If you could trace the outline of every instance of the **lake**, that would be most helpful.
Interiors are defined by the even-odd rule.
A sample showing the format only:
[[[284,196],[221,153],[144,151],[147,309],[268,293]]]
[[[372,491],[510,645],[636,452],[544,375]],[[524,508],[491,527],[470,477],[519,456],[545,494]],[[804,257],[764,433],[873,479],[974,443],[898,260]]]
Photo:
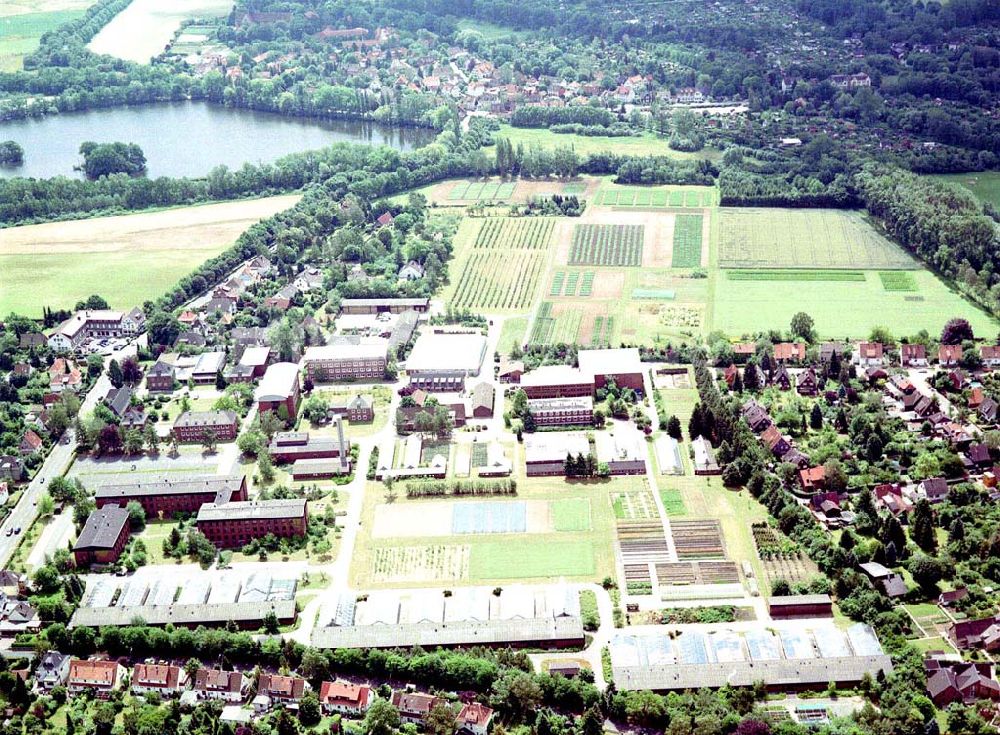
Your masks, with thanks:
[[[147,159],[148,177],[204,177],[214,166],[223,165],[235,170],[245,163],[271,162],[287,154],[322,148],[336,142],[349,142],[391,146],[399,150],[411,150],[433,141],[437,133],[429,129],[397,127],[353,120],[318,120],[284,117],[276,114],[228,108],[201,101],[190,101],[57,114],[45,117],[0,123],[0,140],[15,140],[25,149],[25,163],[17,168],[0,167],[0,177],[23,177],[46,178],[57,176],[82,177],[73,167],[81,162],[79,147],[83,141],[137,143],[143,150]]]

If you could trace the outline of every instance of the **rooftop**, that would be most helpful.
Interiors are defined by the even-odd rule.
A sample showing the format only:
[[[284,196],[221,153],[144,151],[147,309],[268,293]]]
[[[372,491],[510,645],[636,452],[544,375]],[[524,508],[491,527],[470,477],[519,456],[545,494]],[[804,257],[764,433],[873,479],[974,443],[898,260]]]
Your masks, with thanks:
[[[107,506],[91,512],[73,550],[88,550],[109,549],[114,547],[123,529],[129,522],[129,511],[117,506]]]
[[[463,372],[474,375],[479,373],[485,352],[486,338],[480,334],[461,334],[424,332],[418,338],[406,362],[407,372]]]
[[[619,348],[614,349],[580,350],[578,354],[578,360],[581,371],[589,375],[610,375],[632,373],[642,373],[643,369],[637,348]]]
[[[200,507],[197,517],[197,522],[236,520],[269,519],[295,518],[304,516],[306,512],[306,499],[291,499],[242,501],[219,503],[206,503]]]
[[[240,475],[222,476],[207,475],[185,478],[168,478],[154,479],[146,481],[142,480],[101,486],[96,489],[95,494],[96,499],[113,499],[117,498],[128,499],[139,496],[164,495],[183,495],[195,493],[214,493],[217,497],[221,494],[228,498],[232,493],[236,492],[245,481],[245,476]]]
[[[299,375],[299,369],[296,363],[283,362],[273,364],[268,367],[255,392],[255,401],[270,400],[279,401],[284,400],[294,393],[294,387]]]
[[[386,358],[388,347],[388,341],[381,338],[362,340],[356,344],[340,342],[341,343],[308,347],[304,352],[304,362],[331,360],[374,360]]]

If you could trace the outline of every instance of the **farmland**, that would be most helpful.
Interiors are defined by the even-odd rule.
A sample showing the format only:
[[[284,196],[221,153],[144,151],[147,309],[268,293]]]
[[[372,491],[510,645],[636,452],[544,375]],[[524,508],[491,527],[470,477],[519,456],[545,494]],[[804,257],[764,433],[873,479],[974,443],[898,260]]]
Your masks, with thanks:
[[[746,268],[879,269],[883,270],[915,268],[916,264],[904,251],[883,237],[865,221],[860,213],[835,210],[742,209],[722,208],[719,212],[718,262],[721,268]]]
[[[596,203],[605,206],[659,208],[699,208],[716,206],[718,202],[718,193],[714,188],[693,186],[683,187],[631,187],[606,184],[597,195]]]
[[[15,2],[8,8],[6,1],[0,9],[0,72],[17,71],[23,67],[23,58],[35,50],[42,35],[65,23],[80,17],[93,0],[69,0],[61,3],[32,2],[19,4]]]
[[[448,300],[454,307],[485,310],[489,312],[527,310],[533,302],[539,280],[549,265],[546,257],[553,227],[553,220],[546,218],[530,218],[522,219],[493,218],[473,223],[467,221],[467,227],[480,226],[473,238],[467,231],[456,240],[467,244],[455,262],[461,262],[460,276],[454,281]]]
[[[569,259],[570,265],[594,265],[618,267],[623,266],[641,266],[644,231],[644,226],[637,225],[579,224],[574,227],[573,236]]]
[[[500,202],[510,200],[514,195],[516,182],[480,182],[458,181],[448,194],[448,201],[487,201]]]
[[[672,256],[672,268],[695,268],[701,266],[703,237],[703,217],[699,215],[679,215],[675,221]]]
[[[992,171],[983,172],[935,176],[936,179],[960,186],[969,191],[981,201],[991,203],[996,207],[1000,207],[1000,172]]]
[[[229,14],[233,6],[231,0],[173,0],[167,6],[157,0],[134,0],[93,38],[87,46],[91,51],[138,63],[148,63],[151,58],[162,53],[184,20],[195,18],[203,19],[224,17]]]
[[[99,292],[114,307],[129,308],[161,294],[202,262],[224,250],[252,223],[291,206],[299,199],[297,195],[182,208],[138,214],[26,226],[0,230],[0,272],[4,273],[5,287],[0,293],[0,312],[6,314],[12,311],[39,318],[43,306],[70,308],[80,299]]]
[[[721,154],[715,149],[707,149],[694,153],[675,151],[669,148],[665,138],[661,138],[652,133],[645,133],[639,136],[618,137],[590,136],[555,133],[545,128],[517,128],[503,124],[494,137],[508,139],[515,145],[522,144],[526,147],[537,145],[543,148],[572,147],[578,155],[587,155],[603,152],[609,152],[625,155],[648,155],[663,156],[683,160],[694,160],[698,159],[717,160]],[[485,148],[487,155],[492,155],[493,148]]]

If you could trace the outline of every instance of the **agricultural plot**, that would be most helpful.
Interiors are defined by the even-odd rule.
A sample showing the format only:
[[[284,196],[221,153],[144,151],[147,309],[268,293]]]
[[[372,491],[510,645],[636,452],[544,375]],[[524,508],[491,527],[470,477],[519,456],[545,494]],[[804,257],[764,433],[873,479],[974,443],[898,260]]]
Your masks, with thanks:
[[[771,589],[774,582],[780,579],[792,584],[808,581],[818,573],[818,568],[805,554],[800,547],[777,530],[765,523],[760,522],[752,524],[751,529],[755,547],[763,566],[767,592]]]
[[[569,265],[590,265],[620,267],[641,265],[644,234],[644,225],[579,224],[574,227],[573,236],[569,258]]]
[[[462,581],[469,577],[470,546],[454,545],[436,545],[430,546],[389,547],[376,549],[372,559],[371,578],[375,583],[429,583]]]
[[[614,492],[612,496],[612,506],[616,519],[629,520],[648,520],[657,518],[657,512],[654,498],[647,485],[640,488],[632,488]]]
[[[933,176],[936,179],[960,186],[966,189],[982,202],[992,203],[995,207],[1000,207],[1000,172],[994,171],[983,171],[985,172],[954,174]]]
[[[918,290],[916,283],[911,273],[904,271],[883,271],[878,274],[883,287],[887,291],[898,291],[914,292]]]
[[[657,580],[660,585],[687,585],[728,584],[739,583],[740,577],[737,564],[732,561],[704,561],[697,561],[656,564],[655,569]]]
[[[615,327],[614,315],[601,316],[594,317],[589,345],[592,347],[610,347]]]
[[[715,188],[705,187],[623,187],[609,185],[598,193],[596,203],[605,206],[655,208],[699,208],[717,206],[718,196]]]
[[[549,294],[552,297],[566,297],[587,296],[591,295],[593,289],[594,271],[563,271],[554,272]]]
[[[474,243],[475,249],[500,249],[504,250],[515,249],[544,250],[548,248],[555,220],[549,217],[532,217],[528,218],[489,218],[485,220]]]
[[[521,579],[564,576],[573,577],[590,577],[595,574],[596,566],[593,546],[588,542],[568,541],[557,542],[545,541],[520,541],[516,544],[493,542],[478,545],[474,548],[469,567],[469,576],[472,581],[483,582],[504,579]]]
[[[872,228],[860,213],[837,210],[817,210],[724,208],[719,211],[718,259],[721,268],[749,268],[874,269],[887,270],[916,268],[916,264],[911,257]]]
[[[675,221],[674,230],[672,258],[672,267],[677,268],[695,268],[701,266],[701,261],[703,237],[703,217],[699,215],[678,215]]]
[[[812,315],[819,338],[866,338],[874,327],[881,326],[896,334],[911,334],[923,329],[935,334],[953,317],[966,318],[977,332],[992,333],[997,330],[998,322],[950,289],[933,274],[925,270],[909,271],[915,285],[915,291],[887,291],[875,272],[864,273],[864,280],[831,281],[745,280],[731,286],[721,282],[714,290],[712,327],[731,335],[737,335],[771,329],[786,329],[793,315],[803,310]]]
[[[581,312],[570,305],[559,304],[554,307],[552,303],[547,301],[541,303],[534,323],[529,341],[533,344],[572,344],[576,342],[579,332],[583,316]]]
[[[508,201],[513,197],[516,187],[516,182],[474,182],[462,181],[456,183],[446,197],[451,201]]]
[[[671,521],[670,528],[678,558],[682,560],[688,559],[721,558],[725,556],[720,523],[714,519],[703,520]]]
[[[44,12],[19,12],[22,8],[12,8],[13,14],[0,9],[0,72],[11,72],[20,70],[23,65],[23,58],[37,49],[39,41],[42,35],[57,28],[62,25],[83,15],[84,10],[91,0],[71,0],[61,4],[63,9]]]
[[[672,517],[682,516],[686,514],[686,509],[684,504],[683,497],[679,491],[675,489],[662,489],[659,494],[667,516]]]

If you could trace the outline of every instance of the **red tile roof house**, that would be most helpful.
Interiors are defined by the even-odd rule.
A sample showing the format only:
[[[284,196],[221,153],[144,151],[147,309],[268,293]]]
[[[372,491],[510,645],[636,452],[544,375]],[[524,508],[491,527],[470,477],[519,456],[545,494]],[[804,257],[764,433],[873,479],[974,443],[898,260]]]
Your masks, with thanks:
[[[250,680],[241,672],[199,668],[195,675],[193,689],[198,699],[207,700],[219,700],[231,703],[244,702],[250,686]]]
[[[391,701],[399,712],[401,721],[405,723],[422,724],[429,711],[440,701],[438,697],[424,693],[403,691],[395,691],[392,696]]]
[[[299,677],[262,673],[259,678],[257,693],[254,705],[256,710],[260,707],[267,709],[274,703],[288,703],[297,702],[311,688],[306,680]],[[265,703],[261,698],[267,699]]]
[[[40,436],[34,431],[28,428],[24,434],[19,445],[19,450],[22,455],[29,455],[37,453],[44,447],[44,443]]]
[[[365,714],[376,695],[370,687],[339,680],[334,682],[324,681],[321,685],[319,700],[324,712],[328,714],[338,713],[361,716]]]
[[[803,490],[807,492],[813,492],[825,488],[825,469],[821,466],[800,470],[799,475],[799,479]]]
[[[884,353],[883,345],[881,343],[865,342],[860,342],[855,357],[856,364],[863,367],[871,367],[883,365]]]
[[[901,363],[903,367],[917,366],[922,367],[928,364],[926,356],[926,347],[922,344],[903,344],[900,349]]]
[[[457,723],[459,732],[469,733],[471,735],[486,735],[494,713],[492,709],[478,702],[470,702],[463,705],[457,717]]]
[[[71,694],[77,694],[92,690],[98,698],[107,698],[111,692],[118,689],[126,672],[123,666],[115,661],[105,660],[96,661],[92,660],[73,659],[70,664],[70,671],[67,683],[67,691]]]
[[[801,362],[805,360],[806,348],[805,343],[779,343],[774,345],[774,357],[777,362]]]
[[[179,696],[187,687],[188,677],[184,669],[174,665],[141,663],[134,666],[131,679],[131,691],[136,694],[144,694],[156,692],[165,697]]]
[[[970,663],[930,654],[925,661],[925,668],[927,672],[927,691],[935,705],[942,708],[956,701],[972,704],[980,700],[1000,701],[1000,685],[995,678],[995,671],[992,663]]]
[[[1000,346],[982,346],[980,350],[981,357],[985,366],[992,368],[1000,366]]]
[[[959,345],[943,345],[939,347],[938,356],[938,362],[943,367],[952,367],[957,366],[962,357],[962,347]]]

